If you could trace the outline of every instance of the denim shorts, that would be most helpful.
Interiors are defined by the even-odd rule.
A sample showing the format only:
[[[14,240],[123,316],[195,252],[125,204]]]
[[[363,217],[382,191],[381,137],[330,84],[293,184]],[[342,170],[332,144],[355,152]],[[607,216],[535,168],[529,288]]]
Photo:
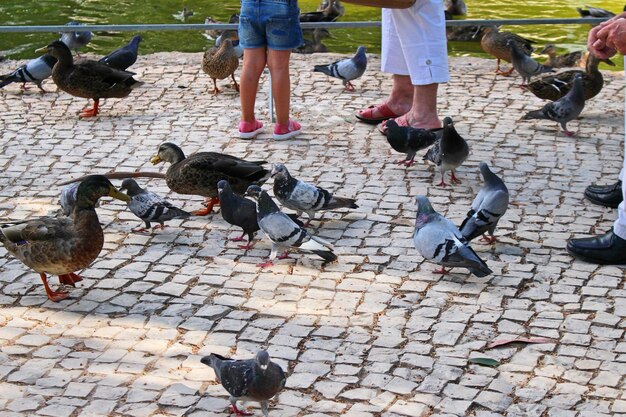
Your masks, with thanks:
[[[245,49],[266,47],[275,50],[290,50],[299,46],[303,43],[303,38],[299,20],[300,11],[297,4],[297,0],[242,0],[239,24],[238,28],[240,45]]]

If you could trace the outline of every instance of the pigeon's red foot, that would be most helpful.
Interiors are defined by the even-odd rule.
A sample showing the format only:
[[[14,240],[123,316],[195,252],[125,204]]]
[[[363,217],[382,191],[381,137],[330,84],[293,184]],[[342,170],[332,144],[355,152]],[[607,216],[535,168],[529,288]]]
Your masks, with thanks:
[[[461,184],[462,183],[456,176],[454,171],[451,171],[451,182],[453,182],[457,184]]]
[[[433,270],[433,274],[442,275],[447,275],[451,272],[443,267],[441,269]]]
[[[253,415],[253,413],[241,410],[236,407],[236,406],[237,405],[231,404],[231,412],[230,414],[234,413],[237,417],[242,416],[249,416]]]
[[[245,245],[238,245],[238,248],[246,250],[252,249],[254,247],[255,243],[253,242],[249,242]]]
[[[265,268],[272,266],[273,266],[273,264],[272,260],[268,260],[267,262],[257,264],[258,267]]]
[[[285,251],[285,252],[277,257],[277,259],[290,259],[290,257],[288,251]]]
[[[487,243],[488,244],[492,244],[496,242],[497,242],[497,238],[494,236],[489,236],[483,235],[480,239],[480,241],[483,241]]]

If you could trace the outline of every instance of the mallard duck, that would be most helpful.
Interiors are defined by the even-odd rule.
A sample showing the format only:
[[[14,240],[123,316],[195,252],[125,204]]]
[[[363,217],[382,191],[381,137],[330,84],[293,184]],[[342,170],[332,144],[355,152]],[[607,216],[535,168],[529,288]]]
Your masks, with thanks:
[[[83,278],[73,273],[90,265],[103,248],[104,236],[95,209],[95,205],[101,197],[108,196],[127,202],[131,199],[116,189],[104,176],[94,175],[86,178],[78,187],[76,197],[76,205],[69,217],[47,217],[25,221],[0,229],[0,241],[7,251],[40,274],[49,300],[56,302],[68,297],[68,293],[63,291],[53,291],[48,284],[46,274],[58,275],[60,283],[73,286]]]
[[[238,58],[241,59],[244,53],[244,49],[241,47],[237,30],[225,30],[215,41],[215,46],[219,48],[226,39],[230,39],[232,43],[233,47]]]
[[[549,59],[543,64],[554,68],[573,67],[585,67],[589,53],[588,51],[579,51],[558,55],[557,49],[554,44],[547,44],[539,53],[545,55],[549,55]]]
[[[587,6],[585,5],[587,9],[581,8],[576,8],[576,9],[582,18],[611,18],[615,16],[615,13],[612,12],[605,9]],[[626,11],[626,5],[623,10]]]
[[[452,15],[466,15],[467,13],[467,7],[464,1],[465,0],[446,0],[445,5],[445,10]]]
[[[54,41],[46,47],[37,50],[41,52],[46,51],[58,60],[52,71],[52,79],[60,89],[74,96],[95,100],[93,109],[85,109],[79,117],[92,117],[98,114],[100,98],[122,98],[128,96],[133,89],[144,83],[133,79],[133,73],[114,69],[105,64],[90,60],[81,60],[75,64],[69,49],[62,41]]]
[[[554,101],[566,95],[572,87],[574,78],[578,74],[582,74],[583,89],[585,100],[595,97],[600,92],[603,87],[603,77],[598,68],[599,63],[603,62],[613,66],[615,65],[610,59],[600,59],[589,53],[586,67],[586,71],[577,70],[573,70],[561,72],[554,75],[543,77],[523,87],[539,98]]]
[[[330,0],[327,2],[322,2],[318,8],[318,10],[313,12],[301,13],[300,16],[300,22],[331,22],[335,21],[344,15],[345,9],[338,0]]]
[[[217,86],[216,79],[224,79],[230,76],[233,80],[235,89],[239,92],[239,87],[235,78],[234,74],[239,65],[239,60],[231,39],[225,39],[219,47],[212,47],[205,52],[202,63],[202,70],[212,78],[214,86],[212,92],[214,95],[219,93],[220,91]]]
[[[173,143],[165,142],[159,146],[157,154],[150,159],[152,164],[157,164],[161,162],[167,162],[171,164],[166,173],[166,182],[169,188],[176,193],[202,196],[207,198],[207,207],[192,214],[197,215],[206,215],[210,213],[215,205],[219,205],[218,191],[217,184],[220,180],[227,180],[233,190],[239,194],[243,195],[249,185],[261,185],[266,182],[271,172],[263,168],[267,161],[246,161],[230,155],[213,152],[199,152],[186,157],[181,149]]]
[[[332,37],[330,33],[327,29],[323,28],[317,28],[312,31],[312,40],[304,39],[304,44],[298,47],[293,49],[293,52],[298,53],[307,54],[328,52],[328,48],[322,43],[322,38]]]
[[[514,33],[504,31],[500,32],[498,27],[494,26],[488,26],[483,29],[483,36],[481,40],[481,46],[485,52],[486,52],[497,58],[497,67],[495,73],[503,75],[510,75],[515,68],[511,68],[508,72],[503,72],[500,68],[500,59],[511,63],[511,48],[507,45],[508,41],[514,42],[520,51],[528,55],[532,53],[533,49],[531,45],[534,41],[526,39]]]

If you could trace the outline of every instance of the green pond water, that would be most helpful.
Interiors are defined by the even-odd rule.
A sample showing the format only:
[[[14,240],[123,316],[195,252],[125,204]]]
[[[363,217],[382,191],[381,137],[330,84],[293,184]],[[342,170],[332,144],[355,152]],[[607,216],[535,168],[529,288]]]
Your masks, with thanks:
[[[185,23],[204,23],[205,16],[211,16],[220,21],[227,21],[228,17],[239,10],[240,2],[232,0],[188,0],[184,2],[172,0],[0,0],[0,25],[55,25],[64,24],[71,20],[93,24],[129,24],[182,23],[173,16],[185,6],[195,12]],[[614,12],[622,11],[624,4],[614,0],[559,1],[553,0],[516,1],[500,0],[466,0],[468,7],[468,18],[525,18],[578,17],[575,7],[586,5],[605,8]],[[503,30],[511,30],[536,41],[540,45],[550,42],[555,43],[564,50],[574,51],[585,48],[586,38],[590,25],[538,25],[534,26],[505,26]],[[200,31],[152,32],[141,33],[144,39],[140,48],[140,54],[164,51],[199,52],[212,43]],[[0,54],[13,59],[30,58],[35,56],[35,49],[44,45],[59,36],[51,33],[0,33]],[[366,45],[369,52],[380,53],[380,30],[376,28],[334,30],[332,39],[324,40],[330,51],[345,53],[353,52],[358,45]],[[105,54],[126,42],[134,34],[127,32],[97,33],[85,51],[100,54]],[[347,9],[342,21],[357,21],[380,20],[380,9],[344,4]],[[478,42],[449,42],[450,55],[488,56],[482,51]],[[316,10],[319,0],[300,0],[299,5],[303,12]],[[622,59],[616,58],[617,68],[623,68]]]

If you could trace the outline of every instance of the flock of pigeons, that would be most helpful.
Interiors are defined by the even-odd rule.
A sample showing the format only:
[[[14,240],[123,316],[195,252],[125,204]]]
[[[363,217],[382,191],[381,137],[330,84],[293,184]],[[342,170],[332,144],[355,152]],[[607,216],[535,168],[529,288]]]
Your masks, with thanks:
[[[227,179],[220,177],[219,164],[215,164],[213,174],[221,179],[214,184],[218,196],[221,214],[225,221],[242,229],[242,235],[234,240],[242,241],[247,236],[247,244],[239,247],[246,250],[252,248],[255,233],[260,229],[273,245],[268,261],[258,266],[269,267],[274,260],[288,257],[288,252],[294,250],[318,256],[326,263],[336,261],[337,257],[330,243],[310,233],[306,228],[319,211],[359,208],[354,199],[336,196],[328,190],[292,177],[285,165],[276,163],[269,172],[261,168],[263,175],[247,186],[244,196],[235,191]],[[460,267],[479,277],[485,277],[493,272],[469,245],[471,241],[480,236],[489,244],[496,242],[494,234],[499,221],[507,210],[510,198],[506,184],[482,161],[479,166],[484,182],[464,220],[459,227],[436,211],[427,197],[418,195],[415,200],[417,208],[413,238],[415,247],[424,258],[440,266],[434,273],[448,274],[450,268]],[[423,159],[434,164],[442,176],[439,186],[446,187],[444,173],[451,171],[451,182],[460,182],[454,172],[469,156],[469,147],[466,140],[458,134],[451,118],[445,117],[442,129],[430,130],[399,126],[392,120],[387,123],[386,137],[392,149],[407,156],[396,163],[409,167],[414,164],[417,152],[429,148]],[[251,360],[232,360],[213,353],[201,360],[213,369],[218,380],[230,394],[231,409],[237,415],[247,415],[235,405],[238,399],[260,401],[263,415],[268,416],[268,401],[284,387],[286,378],[280,366],[272,362],[267,352],[262,350]],[[125,179],[119,189],[127,192],[129,209],[144,222],[144,226],[133,231],[146,231],[156,222],[161,229],[167,220],[187,218],[193,214],[176,207],[162,197],[140,187],[134,179]],[[579,116],[585,104],[584,74],[574,74],[567,92],[541,109],[527,113],[522,119],[548,119],[558,122],[569,136],[566,123]],[[203,68],[214,80],[214,91],[218,92],[216,80],[233,76],[241,54],[235,34],[226,32],[218,34],[216,46],[205,53]],[[509,55],[502,59],[509,60],[526,84],[533,76],[554,71],[551,67],[536,62],[526,47],[519,47],[519,36],[496,30],[491,32],[504,38]],[[354,57],[323,65],[316,65],[313,70],[341,80],[347,90],[355,90],[352,81],[362,76],[367,66],[366,48],[360,45]],[[16,82],[36,84],[43,93],[42,81],[51,76],[57,59],[50,53],[25,64],[9,74],[0,76],[0,87]],[[136,60],[141,36],[135,36],[127,45],[100,59],[98,63],[125,72]],[[78,200],[81,181],[64,187],[60,199],[64,216],[72,217]],[[59,40],[68,48],[77,52],[91,40],[91,32],[67,32]],[[273,194],[283,207],[293,210],[295,214],[284,213],[274,200],[261,186],[270,177],[274,177]],[[227,155],[219,154],[222,159],[261,166],[265,161],[249,162]],[[183,154],[174,144],[163,143],[159,149],[169,149]],[[338,0],[331,0],[322,5],[325,11],[337,6]],[[0,240],[6,247],[9,234],[4,228]],[[307,213],[308,220],[305,225],[297,218]],[[60,282],[74,284],[66,278],[75,274],[69,273]],[[200,154],[181,159],[190,161]],[[458,8],[460,0],[450,2]]]

